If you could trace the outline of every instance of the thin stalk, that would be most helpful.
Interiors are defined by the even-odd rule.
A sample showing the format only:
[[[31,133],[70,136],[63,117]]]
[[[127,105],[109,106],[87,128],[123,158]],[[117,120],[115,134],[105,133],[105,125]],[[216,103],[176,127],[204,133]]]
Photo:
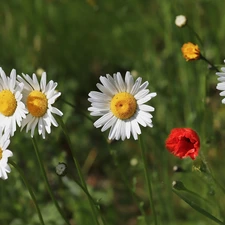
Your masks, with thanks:
[[[141,135],[140,137],[140,141],[141,153],[144,166],[144,172],[147,185],[149,198],[150,205],[153,213],[154,224],[157,225],[158,225],[156,213],[153,201],[153,193],[151,185],[150,176],[148,172],[148,168],[146,154],[144,145]]]
[[[202,46],[203,46],[203,43],[200,37],[197,33],[196,31],[195,33],[195,31],[192,27],[188,25],[188,24],[187,22],[187,27],[192,31]]]
[[[36,140],[35,138],[32,138],[32,141],[35,151],[38,161],[41,171],[45,181],[46,186],[50,196],[56,207],[58,211],[64,220],[67,225],[70,225],[70,223],[64,214],[56,199],[55,198],[49,183],[48,180],[44,167],[39,151]]]
[[[200,59],[201,59],[208,63],[211,67],[213,69],[217,72],[219,72],[219,70],[215,65],[202,55],[201,55]]]
[[[69,145],[70,152],[71,152],[74,163],[77,170],[78,174],[81,184],[80,186],[82,186],[85,191],[85,192],[87,195],[91,209],[92,213],[92,215],[94,219],[96,225],[99,225],[98,216],[97,217],[96,207],[93,203],[93,199],[91,198],[85,181],[82,173],[80,165],[75,154],[73,150],[72,145],[70,138],[66,129],[66,127],[61,118],[59,118],[58,121],[59,122],[64,133],[66,137],[68,145]],[[104,224],[104,220],[102,220],[103,222]]]
[[[45,225],[41,212],[39,207],[34,193],[31,187],[24,174],[23,175],[23,171],[20,168],[14,161],[10,160],[9,162],[19,173],[23,181],[27,188],[34,203],[35,207],[37,211],[40,222],[41,225]]]
[[[114,154],[111,154],[113,158],[114,162],[114,166],[115,165],[118,172],[121,176],[125,185],[129,191],[133,199],[138,206],[139,209],[141,213],[144,218],[144,221],[145,225],[148,225],[145,212],[144,213],[143,206],[142,207],[135,192],[128,181],[127,178],[124,173],[123,168],[122,170],[120,163],[116,161],[118,160]]]

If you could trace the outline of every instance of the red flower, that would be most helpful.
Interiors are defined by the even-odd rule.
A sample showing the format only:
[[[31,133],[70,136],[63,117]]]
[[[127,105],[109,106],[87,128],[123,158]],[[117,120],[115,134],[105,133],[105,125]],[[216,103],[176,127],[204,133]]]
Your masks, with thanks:
[[[197,133],[193,130],[190,128],[176,128],[172,129],[165,143],[166,147],[171,153],[180,158],[190,157],[193,159],[195,159],[198,155],[199,150],[200,146],[200,140]]]

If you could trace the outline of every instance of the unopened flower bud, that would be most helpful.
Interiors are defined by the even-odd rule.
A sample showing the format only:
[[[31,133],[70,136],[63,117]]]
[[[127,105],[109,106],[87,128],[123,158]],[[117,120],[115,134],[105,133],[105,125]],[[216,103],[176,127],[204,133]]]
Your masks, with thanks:
[[[60,176],[65,176],[65,175],[67,171],[67,165],[64,163],[59,163],[56,167],[56,174]]]
[[[184,172],[185,171],[182,167],[178,166],[174,166],[173,169],[174,172]]]
[[[183,15],[179,15],[177,16],[176,17],[175,22],[176,26],[181,27],[185,26],[187,22],[187,18]]]

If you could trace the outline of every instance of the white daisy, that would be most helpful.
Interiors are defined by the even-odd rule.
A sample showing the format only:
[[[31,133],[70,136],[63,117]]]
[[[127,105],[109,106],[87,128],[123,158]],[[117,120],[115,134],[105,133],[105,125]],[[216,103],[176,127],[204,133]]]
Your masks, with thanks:
[[[152,98],[156,96],[156,93],[152,93],[147,89],[146,89],[149,83],[147,81],[141,84],[142,80],[143,79],[139,77],[135,82],[130,72],[126,72],[125,79],[125,83],[120,73],[114,74],[113,77],[107,74],[106,77],[101,76],[100,80],[102,84],[98,83],[96,86],[101,92],[94,91],[90,91],[88,100],[91,102],[91,107],[88,108],[92,116],[102,116],[93,124],[97,128],[102,127],[101,131],[103,132],[110,128],[108,139],[114,139],[119,140],[120,138],[125,141],[125,138],[129,139],[131,132],[135,140],[139,139],[138,138],[138,134],[142,134],[139,125],[139,124],[145,127],[147,126],[152,127],[152,116],[149,112],[155,111],[153,107],[145,104],[143,104],[147,102]]]
[[[13,69],[10,74],[10,77],[6,76],[5,72],[0,67],[0,122],[1,120],[0,126],[5,130],[9,129],[10,131],[10,135],[13,136],[15,131],[16,131],[16,123],[19,127],[21,126],[21,122],[26,116],[27,111],[25,106],[23,102],[22,101],[22,96],[23,84],[19,84],[16,80],[16,71],[17,70]]]
[[[216,89],[221,90],[219,91],[223,91],[220,93],[220,96],[225,96],[225,67],[222,67],[221,70],[223,72],[216,72],[216,75],[220,76],[218,77],[218,81],[219,81],[221,82],[217,84]],[[223,104],[225,104],[225,98],[223,98],[222,101]],[[225,63],[225,60],[224,61]]]
[[[52,106],[55,102],[57,98],[62,94],[54,89],[58,86],[56,82],[50,81],[46,84],[46,74],[47,73],[43,72],[41,77],[40,86],[37,77],[34,73],[32,78],[28,75],[23,74],[24,79],[20,76],[18,76],[18,81],[24,84],[23,96],[23,100],[25,103],[28,110],[28,114],[26,118],[22,122],[22,128],[26,127],[26,132],[31,131],[31,138],[34,134],[35,127],[38,126],[38,133],[45,139],[45,133],[51,133],[51,124],[57,128],[58,124],[52,114],[56,114],[62,117],[63,113],[60,110]]]
[[[12,172],[8,164],[8,157],[12,157],[13,155],[13,153],[9,150],[7,149],[10,143],[10,130],[8,130],[5,132],[3,132],[3,128],[1,126],[0,129],[0,178],[5,180],[6,179],[8,178],[7,172],[8,173]]]

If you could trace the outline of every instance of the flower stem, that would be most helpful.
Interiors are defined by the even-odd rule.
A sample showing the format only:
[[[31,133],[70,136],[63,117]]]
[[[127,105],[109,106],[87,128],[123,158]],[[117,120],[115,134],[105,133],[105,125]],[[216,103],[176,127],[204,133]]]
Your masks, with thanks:
[[[140,143],[139,141],[141,148],[141,153],[144,166],[144,172],[147,185],[148,189],[149,200],[150,204],[153,214],[154,224],[156,225],[158,224],[157,219],[156,213],[153,201],[153,197],[152,195],[153,193],[151,185],[150,176],[148,172],[148,167],[147,162],[145,149],[143,141],[141,135],[140,138]]]
[[[200,59],[201,59],[208,63],[211,67],[213,69],[217,72],[219,72],[218,68],[211,62],[206,58],[202,55],[201,55]]]
[[[41,159],[39,151],[36,140],[35,138],[32,138],[32,141],[35,151],[38,161],[41,171],[45,181],[46,186],[50,196],[56,207],[58,211],[64,220],[67,225],[70,225],[70,223],[62,211],[62,210],[59,205],[55,198],[49,183],[48,180],[44,167],[43,163]]]
[[[45,225],[41,212],[39,207],[34,193],[31,187],[24,174],[23,173],[23,172],[20,168],[14,161],[10,160],[10,162],[9,162],[19,173],[28,190],[33,201],[38,214],[38,215],[40,222],[41,225]]]
[[[80,183],[80,185],[84,191],[87,195],[91,209],[92,213],[92,215],[94,219],[96,225],[99,225],[98,216],[97,217],[96,206],[95,207],[94,202],[89,192],[85,181],[81,170],[80,165],[75,154],[73,150],[72,145],[70,138],[66,129],[66,127],[61,118],[59,118],[58,121],[59,122],[64,133],[66,137],[69,147],[70,151],[72,155],[75,166],[77,170],[81,185]],[[104,224],[104,220],[102,218],[102,220]]]
[[[188,24],[187,22],[187,26],[191,31],[192,32],[193,32],[196,37],[201,45],[203,46],[203,43],[200,37],[197,33],[192,27],[188,25]]]
[[[126,187],[129,191],[135,203],[138,207],[144,219],[144,221],[145,225],[148,225],[146,217],[146,213],[144,211],[142,202],[139,202],[139,200],[132,185],[130,185],[130,181],[129,183],[127,177],[125,174],[123,169],[122,168],[120,163],[118,162],[116,153],[115,152],[111,150],[108,151],[111,152],[111,156],[113,157],[115,168],[116,166],[117,172],[121,177]],[[109,150],[109,147],[108,148]]]

